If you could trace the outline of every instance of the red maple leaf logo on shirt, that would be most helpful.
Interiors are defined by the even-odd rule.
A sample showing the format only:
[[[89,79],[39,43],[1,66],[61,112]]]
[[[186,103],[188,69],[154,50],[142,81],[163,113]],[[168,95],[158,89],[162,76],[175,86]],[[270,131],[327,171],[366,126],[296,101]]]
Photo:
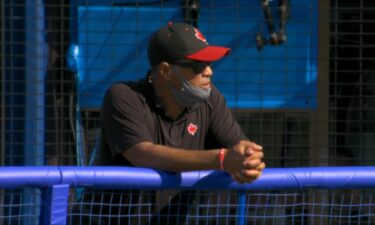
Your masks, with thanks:
[[[192,135],[193,136],[194,136],[198,128],[197,125],[192,124],[194,123],[190,123],[187,128],[188,133]]]

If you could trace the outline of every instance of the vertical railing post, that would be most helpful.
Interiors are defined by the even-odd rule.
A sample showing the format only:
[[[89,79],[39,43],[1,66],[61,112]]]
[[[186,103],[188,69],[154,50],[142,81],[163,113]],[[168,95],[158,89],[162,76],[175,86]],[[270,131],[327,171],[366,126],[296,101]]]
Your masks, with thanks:
[[[67,225],[68,207],[69,189],[69,185],[65,184],[55,185],[48,187],[45,193],[44,203],[45,203],[43,212],[42,225]]]
[[[238,191],[237,196],[238,194],[237,209],[237,219],[236,224],[239,225],[244,225],[246,220],[245,221],[246,211],[246,191],[244,190],[240,190],[242,191]]]
[[[44,138],[44,122],[45,118],[44,113],[44,80],[47,69],[47,55],[48,50],[45,40],[45,22],[44,5],[43,0],[24,0],[25,12],[24,16],[25,28],[24,32],[25,38],[24,44],[25,52],[24,58],[25,62],[25,90],[24,95],[25,103],[24,143],[23,157],[24,161],[22,165],[31,166],[40,166],[44,165],[44,155],[45,157],[44,147],[45,143]],[[23,197],[25,205],[40,205],[40,196],[39,189],[24,190]],[[23,206],[22,210],[29,214],[34,215],[40,214],[39,207],[32,208]],[[21,222],[25,225],[32,225],[35,221],[31,222],[26,218]]]

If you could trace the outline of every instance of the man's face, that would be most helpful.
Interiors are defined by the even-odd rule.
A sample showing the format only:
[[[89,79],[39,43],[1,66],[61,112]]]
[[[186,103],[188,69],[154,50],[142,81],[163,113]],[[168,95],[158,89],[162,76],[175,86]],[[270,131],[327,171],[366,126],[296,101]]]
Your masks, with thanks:
[[[212,68],[210,64],[202,62],[200,62],[196,65],[192,64],[193,65],[185,64],[173,64],[170,66],[175,67],[172,71],[177,72],[193,85],[193,86],[198,87],[205,89],[210,89],[211,87],[211,78],[213,74]],[[179,79],[172,75],[172,82],[177,88],[181,88],[181,83]]]

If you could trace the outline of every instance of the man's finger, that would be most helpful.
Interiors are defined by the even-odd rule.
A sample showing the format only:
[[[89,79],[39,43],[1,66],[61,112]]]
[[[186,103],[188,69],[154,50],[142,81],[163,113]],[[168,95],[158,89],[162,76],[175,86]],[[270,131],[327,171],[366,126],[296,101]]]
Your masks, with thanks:
[[[243,163],[244,168],[247,169],[254,169],[260,166],[262,162],[263,161],[259,158],[254,158],[256,159],[249,158],[251,159],[246,159]]]
[[[244,152],[246,157],[256,154],[261,154],[259,153],[263,154],[263,151],[262,150],[258,150],[248,146],[248,147],[245,148]]]
[[[244,179],[248,182],[251,182],[256,179],[261,175],[261,171],[259,171],[255,169],[250,169],[252,170],[241,170],[241,174],[243,178]]]
[[[253,148],[255,150],[259,151],[263,150],[263,147],[262,146],[257,144],[253,142],[250,142],[249,147]]]
[[[263,151],[255,151],[251,149],[246,149],[248,150],[244,150],[246,151],[244,152],[249,151],[252,153],[247,156],[247,157],[252,158],[263,158],[264,156],[264,155]]]
[[[266,167],[266,165],[263,161],[256,169],[256,170],[261,171]]]

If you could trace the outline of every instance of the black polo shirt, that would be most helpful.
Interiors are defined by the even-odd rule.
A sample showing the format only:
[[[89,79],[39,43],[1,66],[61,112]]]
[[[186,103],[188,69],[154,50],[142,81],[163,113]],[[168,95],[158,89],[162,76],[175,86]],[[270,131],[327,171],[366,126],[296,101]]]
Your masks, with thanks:
[[[178,118],[172,119],[166,115],[162,108],[158,106],[153,88],[154,87],[145,80],[133,83],[117,83],[112,85],[106,92],[101,110],[101,126],[102,130],[101,147],[99,152],[96,157],[94,165],[126,165],[130,167],[131,163],[121,156],[121,152],[125,151],[139,142],[146,141],[157,144],[170,146],[178,148],[198,150],[227,147],[231,147],[239,141],[245,138],[242,130],[239,125],[235,120],[231,111],[226,105],[224,98],[220,92],[213,86],[209,99],[185,109]]]

